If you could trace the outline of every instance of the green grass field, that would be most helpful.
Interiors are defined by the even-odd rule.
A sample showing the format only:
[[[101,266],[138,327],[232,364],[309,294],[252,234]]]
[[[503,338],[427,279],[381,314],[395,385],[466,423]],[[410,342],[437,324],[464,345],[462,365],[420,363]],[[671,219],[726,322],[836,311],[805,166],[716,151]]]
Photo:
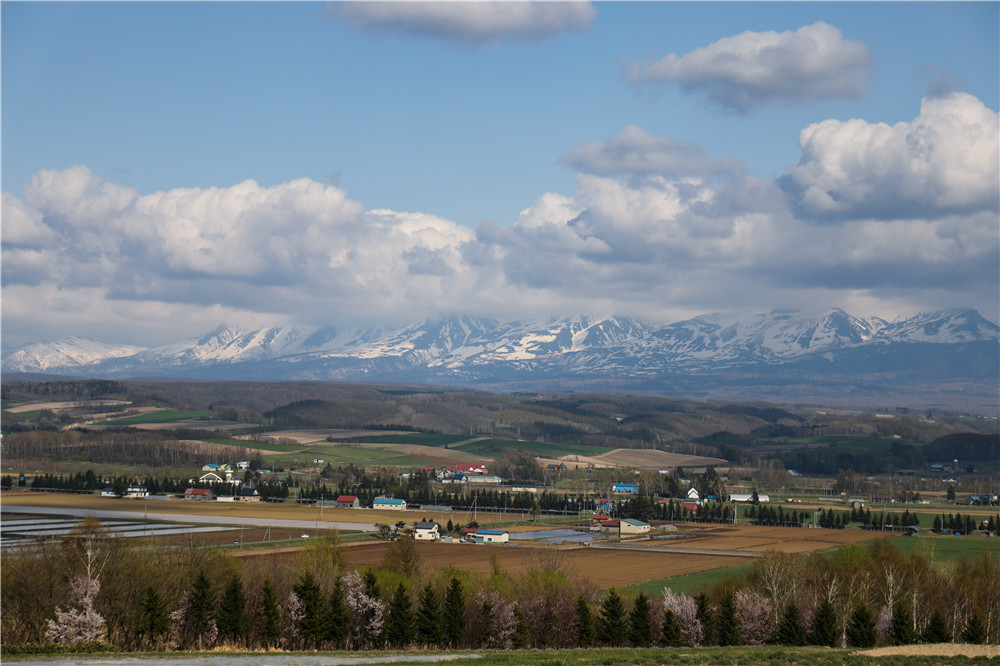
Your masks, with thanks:
[[[916,538],[903,536],[891,538],[891,542],[904,554],[920,553],[936,561],[945,562],[955,562],[964,559],[974,559],[984,552],[1000,555],[1000,538],[974,535],[968,536],[940,535],[922,535]]]
[[[453,448],[459,450],[494,457],[498,456],[499,452],[488,450],[500,445],[504,450],[521,450],[534,455],[554,458],[567,455],[595,456],[612,451],[612,448],[565,444],[555,444],[499,438],[488,439],[461,445]]]
[[[469,436],[440,435],[425,433],[415,433],[404,435],[394,435],[371,439],[372,443],[406,444],[438,447],[469,439]]]
[[[649,596],[659,597],[662,593],[664,588],[668,587],[675,592],[693,595],[705,588],[710,587],[729,576],[738,577],[745,575],[752,565],[752,561],[745,564],[741,564],[689,574],[662,578],[632,585],[624,588],[625,594],[636,595],[641,592]]]
[[[96,425],[130,425],[151,424],[168,423],[176,421],[180,421],[209,418],[215,415],[210,411],[199,411],[168,409],[160,410],[123,418],[109,420],[101,422]]]

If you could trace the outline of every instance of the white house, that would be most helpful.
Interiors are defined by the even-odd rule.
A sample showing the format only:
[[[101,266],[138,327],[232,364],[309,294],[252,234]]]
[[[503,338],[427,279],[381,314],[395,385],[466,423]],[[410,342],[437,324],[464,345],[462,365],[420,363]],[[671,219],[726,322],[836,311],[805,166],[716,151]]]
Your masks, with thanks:
[[[209,472],[198,478],[200,483],[219,483],[223,482],[223,478],[214,472]]]
[[[687,500],[694,501],[700,501],[700,495],[697,489],[691,486],[687,491],[685,496]]]
[[[436,541],[440,539],[439,525],[435,522],[431,521],[421,521],[415,524],[414,535],[415,540]]]
[[[126,497],[133,498],[143,498],[148,497],[149,494],[147,488],[144,486],[137,486],[129,486],[126,493]]]

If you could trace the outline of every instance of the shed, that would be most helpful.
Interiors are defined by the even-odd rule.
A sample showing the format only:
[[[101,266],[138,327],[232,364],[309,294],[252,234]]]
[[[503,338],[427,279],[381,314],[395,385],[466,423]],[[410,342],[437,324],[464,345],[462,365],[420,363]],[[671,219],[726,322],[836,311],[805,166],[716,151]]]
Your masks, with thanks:
[[[648,533],[650,530],[650,525],[643,521],[631,518],[625,518],[620,520],[619,527],[619,531],[620,535],[636,535]]]
[[[360,505],[358,497],[353,495],[339,495],[335,501],[335,506],[340,507],[355,508],[359,508]]]

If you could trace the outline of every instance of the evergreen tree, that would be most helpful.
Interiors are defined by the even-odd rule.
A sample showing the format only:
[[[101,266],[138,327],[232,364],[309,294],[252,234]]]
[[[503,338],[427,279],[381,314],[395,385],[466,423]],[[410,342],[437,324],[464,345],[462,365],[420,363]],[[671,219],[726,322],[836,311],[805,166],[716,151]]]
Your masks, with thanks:
[[[157,638],[167,633],[169,629],[169,616],[167,612],[165,603],[154,587],[150,586],[146,588],[146,594],[141,606],[141,615],[135,632],[140,639],[155,643]]]
[[[193,583],[187,611],[185,615],[183,636],[185,645],[197,645],[200,650],[205,636],[212,627],[215,603],[215,597],[211,589],[211,584],[203,571],[199,571]]]
[[[913,627],[913,618],[903,602],[900,601],[895,603],[892,609],[891,623],[888,640],[891,645],[908,645],[916,642],[916,638]]]
[[[576,626],[577,634],[577,645],[581,647],[589,647],[594,644],[595,635],[593,618],[589,604],[584,596],[580,595],[577,601]]]
[[[516,605],[514,610],[516,617],[516,626],[515,633],[512,640],[512,647],[518,649],[522,649],[530,647],[531,639],[527,618],[520,605]]]
[[[629,640],[632,645],[639,647],[647,647],[652,645],[653,641],[653,629],[650,614],[650,606],[647,598],[644,593],[640,593],[636,598],[629,616]]]
[[[859,602],[855,607],[848,621],[846,628],[846,636],[848,647],[874,647],[877,637],[877,630],[875,618],[865,602]]]
[[[952,636],[944,616],[939,609],[935,609],[932,614],[921,636],[922,641],[926,643],[944,643],[951,642]]]
[[[351,615],[346,603],[342,580],[338,578],[335,582],[328,605],[326,625],[326,640],[330,642],[336,647],[344,646],[352,629]]]
[[[612,588],[604,596],[599,614],[597,632],[600,642],[612,646],[619,646],[624,645],[626,639],[625,612],[623,601],[617,591]]]
[[[840,630],[837,615],[833,606],[828,600],[824,600],[819,606],[813,620],[812,630],[808,638],[808,642],[813,645],[818,645],[832,647],[836,647],[839,641]]]
[[[733,592],[728,592],[720,602],[716,626],[719,646],[732,646],[739,645],[741,641],[741,629],[736,610],[735,596]]]
[[[460,646],[464,640],[467,623],[464,592],[461,582],[457,578],[453,578],[446,595],[444,611],[444,630],[445,638],[449,646],[456,647]]]
[[[786,607],[777,627],[774,638],[774,642],[783,645],[800,646],[806,644],[806,630],[802,620],[800,610],[795,602],[789,602]]]
[[[701,623],[703,631],[701,645],[705,646],[714,644],[716,636],[716,618],[711,608],[707,594],[703,591],[697,595],[696,600],[697,609],[696,613],[696,617]]]
[[[220,641],[226,641],[236,644],[245,644],[249,623],[246,607],[246,599],[241,581],[235,574],[231,579],[224,592],[218,611],[217,618],[218,636]]]
[[[400,582],[390,603],[386,628],[386,637],[389,644],[396,647],[404,647],[414,640],[415,624],[411,600],[404,584]]]
[[[269,577],[263,584],[262,591],[263,596],[262,603],[263,626],[261,631],[260,638],[265,647],[270,647],[276,644],[281,635],[280,610],[278,606],[274,590],[273,583]]]
[[[986,639],[986,630],[982,622],[979,617],[978,613],[973,612],[962,634],[962,640],[967,643],[976,644],[984,643]]]
[[[420,643],[433,646],[440,645],[443,641],[442,613],[439,598],[432,584],[428,583],[421,592],[416,620],[418,639]]]
[[[302,615],[298,622],[299,635],[307,647],[318,648],[326,633],[324,600],[320,589],[311,572],[304,572],[297,583],[293,585],[293,590],[301,605]]]
[[[679,647],[683,645],[683,638],[680,625],[671,609],[666,609],[665,614],[662,635],[662,641],[665,646],[670,647]]]

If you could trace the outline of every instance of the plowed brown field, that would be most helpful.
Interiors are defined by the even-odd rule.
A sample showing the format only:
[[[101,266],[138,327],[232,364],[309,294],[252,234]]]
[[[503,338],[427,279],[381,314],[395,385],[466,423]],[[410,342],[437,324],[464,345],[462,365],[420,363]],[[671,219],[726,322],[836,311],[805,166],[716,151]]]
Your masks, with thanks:
[[[651,541],[649,545],[728,551],[756,551],[775,550],[788,553],[814,552],[826,550],[848,543],[859,543],[899,535],[894,532],[875,532],[852,529],[839,530],[803,528],[764,527],[748,525],[716,526],[706,527],[699,525],[689,527],[696,537],[674,541]]]

